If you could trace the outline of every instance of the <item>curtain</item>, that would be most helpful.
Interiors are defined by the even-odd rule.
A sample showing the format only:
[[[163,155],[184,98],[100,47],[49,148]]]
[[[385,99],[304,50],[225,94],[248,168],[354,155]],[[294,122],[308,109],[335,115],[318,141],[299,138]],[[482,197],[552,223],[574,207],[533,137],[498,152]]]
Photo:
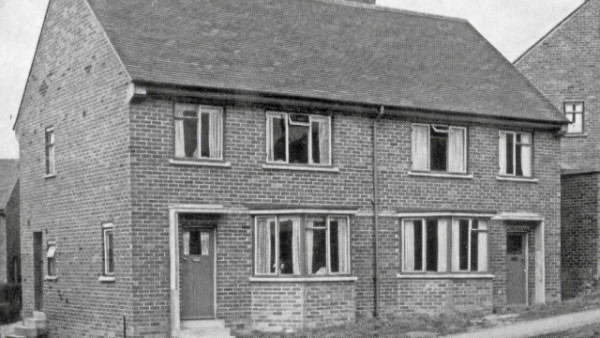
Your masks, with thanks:
[[[499,137],[499,166],[500,174],[504,176],[507,172],[507,164],[506,157],[507,152],[506,148],[507,146],[506,137],[506,133],[504,132],[500,132]]]
[[[313,249],[314,251],[313,244],[313,237],[314,233],[312,229],[308,229],[305,234],[306,234],[306,239],[305,237],[306,245],[306,253],[308,275],[313,273]],[[309,227],[313,227],[314,225],[309,220]]]
[[[274,161],[274,146],[273,141],[274,143],[273,132],[273,116],[267,114],[266,125],[266,137],[267,157],[267,161],[271,162]]]
[[[488,269],[488,240],[487,242],[488,234],[487,229],[488,229],[486,221],[482,220],[479,220],[479,224],[478,241],[478,271],[482,272],[486,272]]]
[[[410,272],[414,271],[415,267],[415,263],[414,242],[415,238],[414,237],[414,221],[405,221],[404,224],[404,271]]]
[[[521,133],[521,145],[522,143],[521,152],[521,161],[523,176],[529,177],[532,176],[532,163],[531,138],[531,134],[527,133]]]
[[[185,147],[184,126],[184,121],[182,120],[175,120],[175,157],[185,157]]]
[[[348,260],[349,254],[348,235],[349,231],[347,221],[347,219],[343,218],[335,218],[338,223],[338,233],[336,234],[338,237],[338,249],[339,269],[338,273],[348,273],[349,271]]]
[[[448,223],[448,219],[438,219],[438,252],[437,250],[438,257],[437,262],[438,260],[438,272],[447,272],[447,243]]]
[[[449,172],[458,173],[466,173],[465,162],[466,157],[465,150],[465,129],[459,128],[449,127],[449,154]]]
[[[256,274],[269,274],[271,271],[271,242],[270,244],[271,236],[269,223],[269,219],[265,218],[259,218],[257,222],[256,229]]]
[[[215,109],[210,112],[209,140],[210,158],[219,159],[222,157],[222,142],[223,138],[222,136],[223,124],[222,111]]]
[[[301,264],[300,257],[301,240],[301,235],[300,218],[292,218],[293,226],[293,238],[292,242],[293,260],[293,275],[297,275],[301,273],[300,264]]]
[[[451,259],[452,271],[456,272],[460,271],[460,261],[459,256],[460,242],[459,220],[452,220],[452,255]]]
[[[329,122],[330,122],[329,118],[325,118],[319,121],[319,144],[320,164],[330,164],[330,156],[329,151],[330,143],[329,138],[330,140],[330,127]]]
[[[429,170],[429,125],[412,125],[412,170],[416,170],[423,171]]]

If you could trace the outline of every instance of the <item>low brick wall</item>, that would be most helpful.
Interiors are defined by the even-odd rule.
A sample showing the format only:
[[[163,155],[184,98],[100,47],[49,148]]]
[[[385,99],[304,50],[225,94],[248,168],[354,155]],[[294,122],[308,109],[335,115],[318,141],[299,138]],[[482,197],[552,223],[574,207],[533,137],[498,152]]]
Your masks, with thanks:
[[[252,305],[251,314],[253,329],[264,331],[277,331],[324,325],[330,326],[354,321],[356,310],[355,282],[345,282],[256,282],[251,285],[252,299]]]
[[[420,313],[433,314],[450,311],[471,312],[475,311],[480,312],[492,312],[492,278],[487,279],[400,279],[398,283],[398,314],[413,314]]]

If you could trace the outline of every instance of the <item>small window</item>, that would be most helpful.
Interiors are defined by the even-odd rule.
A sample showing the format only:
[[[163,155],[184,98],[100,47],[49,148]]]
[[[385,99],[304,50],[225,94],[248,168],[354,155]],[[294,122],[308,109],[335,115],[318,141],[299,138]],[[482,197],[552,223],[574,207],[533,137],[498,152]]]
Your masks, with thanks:
[[[499,139],[499,153],[500,175],[524,177],[532,177],[532,134],[523,132],[513,132],[501,131]]]
[[[576,102],[564,102],[564,109],[565,117],[570,121],[567,132],[569,134],[580,134],[584,132],[583,117],[584,119],[584,102],[580,101]]]
[[[55,143],[54,128],[47,128],[45,131],[45,148],[46,168],[46,172],[45,170],[46,175],[51,175],[55,174]]]
[[[466,145],[466,128],[449,126],[437,125],[412,124],[412,170],[419,171],[433,171],[455,173],[466,173],[467,146]]]
[[[217,107],[196,105],[194,104],[177,104],[175,110],[175,158],[198,159],[223,160],[223,112],[221,108]]]
[[[267,115],[267,162],[272,163],[306,164],[315,165],[331,165],[331,160],[330,150],[331,148],[331,140],[330,131],[331,119],[327,116],[269,112]]]
[[[56,243],[54,242],[48,242],[47,247],[47,275],[48,277],[52,277],[56,276],[56,262],[55,258],[56,252]]]
[[[107,223],[102,225],[103,243],[103,265],[104,263],[103,271],[103,275],[108,276],[114,275],[115,269],[114,246],[114,225],[110,223]]]

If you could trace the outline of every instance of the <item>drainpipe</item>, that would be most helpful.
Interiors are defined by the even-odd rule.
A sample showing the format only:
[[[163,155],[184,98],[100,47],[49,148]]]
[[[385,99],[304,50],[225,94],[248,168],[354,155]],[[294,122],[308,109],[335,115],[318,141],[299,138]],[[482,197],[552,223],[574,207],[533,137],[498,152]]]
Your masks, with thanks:
[[[377,153],[377,121],[383,116],[385,111],[384,106],[381,106],[378,115],[373,121],[373,200],[374,222],[374,310],[373,314],[376,319],[379,315],[379,268],[378,263],[379,241],[378,198],[378,176]]]

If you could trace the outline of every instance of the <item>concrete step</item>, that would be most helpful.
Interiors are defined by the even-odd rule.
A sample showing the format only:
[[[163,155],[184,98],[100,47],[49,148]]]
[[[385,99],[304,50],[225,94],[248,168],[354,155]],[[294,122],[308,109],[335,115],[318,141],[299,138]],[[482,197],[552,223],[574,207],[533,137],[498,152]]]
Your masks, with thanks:
[[[26,318],[25,321],[25,326],[38,328],[36,329],[40,330],[44,330],[46,327],[46,321],[45,319],[33,318]]]
[[[33,311],[33,318],[39,319],[46,320],[46,316],[44,312],[38,311]]]
[[[33,338],[37,337],[38,333],[38,329],[32,326],[18,325],[19,326],[15,326],[14,331],[15,334],[29,338]]]
[[[181,321],[181,328],[182,330],[187,329],[194,329],[217,328],[225,328],[225,325],[224,320],[184,320],[186,321]]]
[[[228,338],[233,337],[230,333],[230,328],[204,328],[202,329],[187,329],[181,330],[181,334],[180,334],[179,338],[209,338],[207,337],[216,338]]]

